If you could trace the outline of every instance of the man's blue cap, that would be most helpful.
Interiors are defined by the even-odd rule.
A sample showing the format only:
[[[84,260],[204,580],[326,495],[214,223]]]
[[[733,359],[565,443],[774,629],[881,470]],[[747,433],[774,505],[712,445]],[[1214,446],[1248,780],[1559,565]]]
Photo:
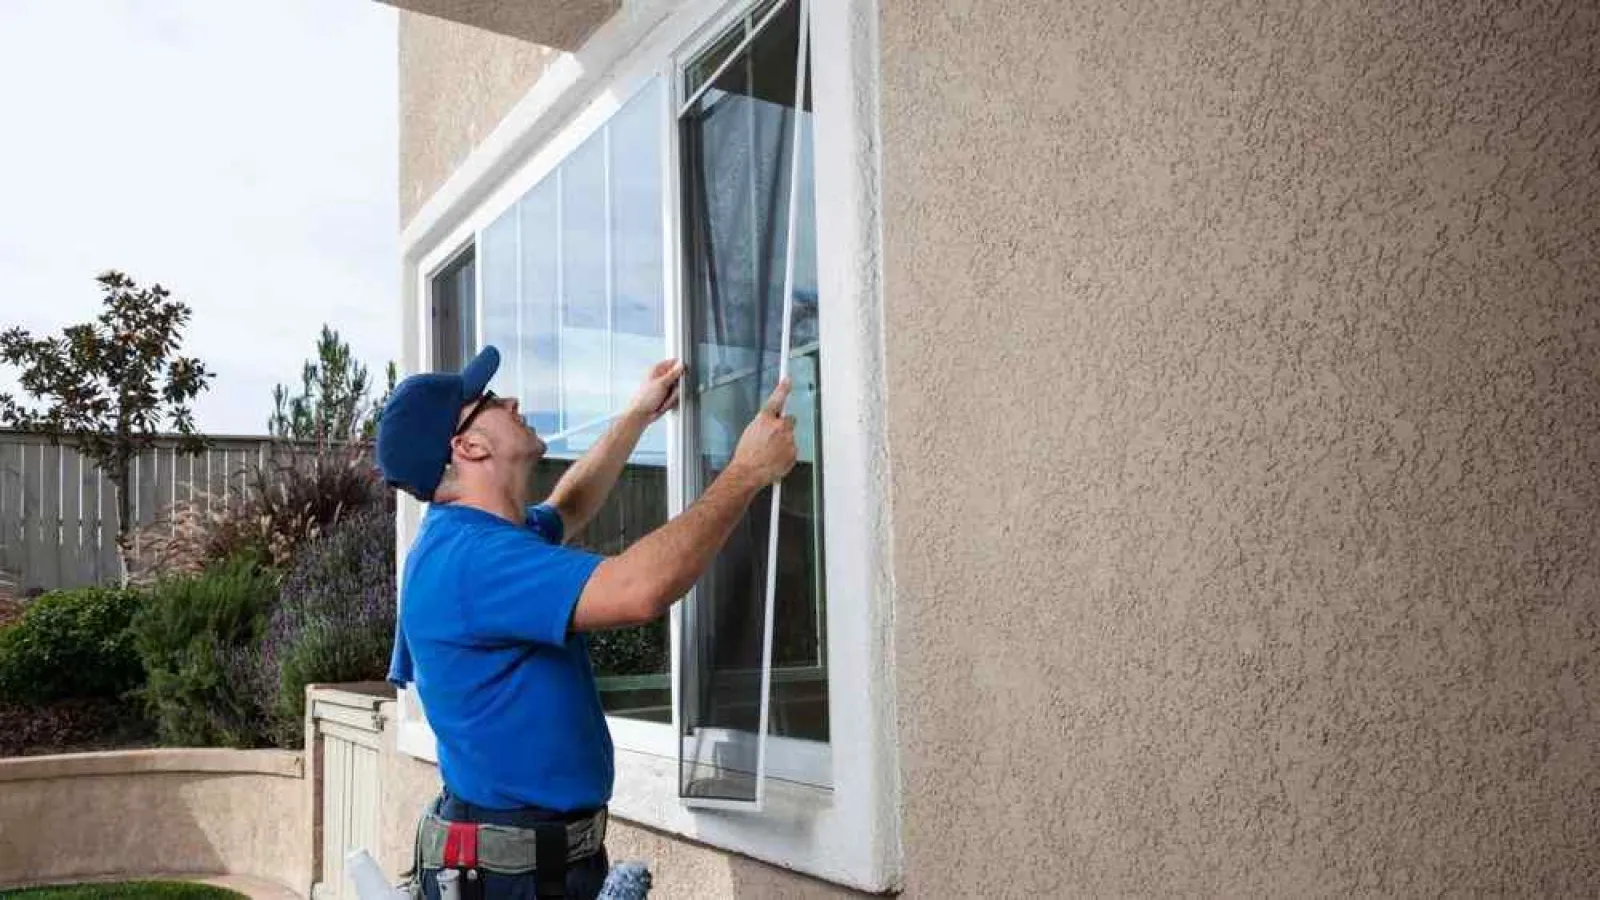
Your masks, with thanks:
[[[500,363],[499,350],[487,345],[460,373],[431,373],[409,376],[396,387],[381,413],[376,436],[377,463],[387,483],[426,502],[431,501],[451,457],[451,444],[462,407],[482,396]]]

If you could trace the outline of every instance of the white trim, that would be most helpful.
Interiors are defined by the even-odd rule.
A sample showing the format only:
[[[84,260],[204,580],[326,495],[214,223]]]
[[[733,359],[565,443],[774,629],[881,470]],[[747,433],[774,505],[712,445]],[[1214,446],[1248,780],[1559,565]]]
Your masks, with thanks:
[[[869,891],[892,891],[900,886],[889,532],[883,394],[877,105],[877,0],[818,4],[811,12],[811,42],[822,65],[812,71],[813,147],[818,230],[819,332],[828,357],[823,405],[826,500],[825,571],[831,600],[827,623],[830,715],[831,790],[774,780],[761,813],[690,810],[679,803],[675,752],[660,756],[618,743],[614,813],[619,817]],[[695,40],[716,38],[750,8],[749,0],[635,0],[626,4],[580,51],[557,58],[526,96],[414,217],[402,234],[402,370],[420,371],[427,356],[426,276],[429,267],[509,206],[650,77],[663,74],[672,79],[669,99],[682,93],[675,74]],[[662,202],[671,205],[666,264],[667,316],[677,317],[682,274],[677,252],[678,161],[675,149],[663,155],[669,176]],[[396,739],[402,751],[436,759],[425,722],[408,717],[404,703]],[[422,505],[403,497],[397,517],[401,562],[420,521]],[[649,724],[611,718],[614,734],[658,747]],[[682,428],[669,417],[669,465],[682,466]],[[684,508],[680,477],[669,492],[669,510]],[[671,632],[675,656],[681,652],[680,614],[675,610]],[[684,330],[669,318],[667,341]]]
[[[827,355],[828,381],[822,392],[822,421],[834,424],[822,430],[826,522],[824,567],[828,585],[827,644],[831,684],[849,688],[829,691],[831,753],[848,764],[834,766],[834,791],[852,805],[851,837],[861,843],[848,854],[866,867],[852,870],[858,886],[877,891],[901,887],[900,803],[896,735],[892,560],[881,293],[881,212],[878,99],[878,0],[857,0],[851,3],[818,3],[810,16],[814,57],[830,61],[812,71],[814,191],[817,223],[818,335]]]

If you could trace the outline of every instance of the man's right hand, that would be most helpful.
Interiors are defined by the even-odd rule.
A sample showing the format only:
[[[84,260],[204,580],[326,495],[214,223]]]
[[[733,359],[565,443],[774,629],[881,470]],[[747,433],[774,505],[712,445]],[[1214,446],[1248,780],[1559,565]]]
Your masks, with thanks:
[[[703,576],[760,489],[780,480],[796,465],[795,420],[782,413],[791,388],[787,379],[781,382],[744,433],[725,472],[687,510],[616,557],[599,562],[582,591],[571,619],[571,630],[586,632],[643,624],[661,615]]]
[[[747,474],[762,486],[773,484],[788,474],[796,463],[797,453],[794,435],[795,419],[782,413],[791,390],[791,383],[786,377],[780,383],[743,433],[729,466],[729,471],[737,469]]]

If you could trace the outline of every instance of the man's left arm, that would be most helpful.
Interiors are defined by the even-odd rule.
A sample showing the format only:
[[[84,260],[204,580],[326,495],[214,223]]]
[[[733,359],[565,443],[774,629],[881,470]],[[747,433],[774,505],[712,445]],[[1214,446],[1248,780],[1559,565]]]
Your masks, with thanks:
[[[645,429],[677,405],[679,384],[683,371],[682,363],[669,359],[653,367],[625,412],[613,422],[599,441],[563,475],[547,500],[560,514],[565,536],[574,535],[589,522],[605,502]]]

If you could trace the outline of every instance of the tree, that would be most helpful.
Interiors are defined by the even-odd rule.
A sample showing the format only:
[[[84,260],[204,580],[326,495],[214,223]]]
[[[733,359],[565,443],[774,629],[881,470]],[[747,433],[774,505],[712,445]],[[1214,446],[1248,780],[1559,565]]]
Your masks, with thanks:
[[[116,488],[118,547],[125,577],[128,570],[131,532],[129,478],[132,460],[155,444],[165,426],[179,436],[179,452],[196,453],[205,448],[205,441],[195,430],[191,403],[208,385],[213,376],[197,358],[179,355],[183,333],[192,310],[159,284],[142,289],[129,276],[113,270],[98,276],[104,310],[94,321],[65,328],[60,336],[36,338],[23,328],[13,327],[0,334],[0,360],[21,370],[20,387],[33,400],[44,404],[43,409],[28,408],[8,393],[0,393],[0,424],[21,430],[46,434],[55,442],[67,441],[97,464]]]
[[[279,383],[273,390],[274,409],[268,420],[268,432],[278,438],[321,441],[351,441],[370,438],[375,434],[377,418],[396,382],[396,370],[392,361],[387,368],[387,390],[375,404],[369,398],[371,386],[368,369],[355,360],[349,345],[339,337],[339,333],[324,323],[318,342],[316,359],[305,361],[302,371],[302,382],[298,395],[291,395],[290,388]]]

